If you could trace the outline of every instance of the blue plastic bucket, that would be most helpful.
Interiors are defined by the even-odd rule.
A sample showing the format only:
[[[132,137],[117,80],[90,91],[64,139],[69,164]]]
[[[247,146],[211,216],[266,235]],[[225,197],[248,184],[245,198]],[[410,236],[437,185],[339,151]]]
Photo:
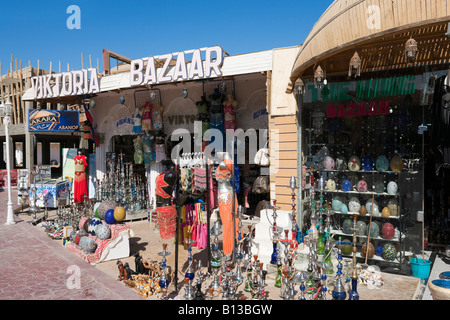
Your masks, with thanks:
[[[412,276],[421,279],[426,279],[429,277],[431,266],[431,262],[430,260],[414,258],[410,260],[412,275]]]

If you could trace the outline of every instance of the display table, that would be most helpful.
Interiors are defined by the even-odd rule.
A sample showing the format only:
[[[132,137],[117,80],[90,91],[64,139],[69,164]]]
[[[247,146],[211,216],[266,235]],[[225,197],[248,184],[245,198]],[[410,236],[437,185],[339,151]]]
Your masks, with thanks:
[[[78,245],[73,242],[66,243],[65,247],[72,252],[78,255],[86,261],[92,264],[96,264],[105,261],[129,257],[130,253],[129,236],[135,236],[130,226],[126,224],[116,224],[114,225],[109,225],[111,232],[111,238],[106,240],[101,240],[95,236],[89,235],[89,237],[93,239],[97,245],[96,251],[93,253],[88,253],[82,250]]]

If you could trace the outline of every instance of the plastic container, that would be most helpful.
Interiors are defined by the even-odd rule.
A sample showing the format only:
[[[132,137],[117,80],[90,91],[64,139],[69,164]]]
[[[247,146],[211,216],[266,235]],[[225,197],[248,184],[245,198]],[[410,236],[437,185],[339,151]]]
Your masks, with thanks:
[[[429,277],[431,266],[431,262],[430,260],[414,258],[410,260],[412,275],[412,276],[421,279],[426,279]]]

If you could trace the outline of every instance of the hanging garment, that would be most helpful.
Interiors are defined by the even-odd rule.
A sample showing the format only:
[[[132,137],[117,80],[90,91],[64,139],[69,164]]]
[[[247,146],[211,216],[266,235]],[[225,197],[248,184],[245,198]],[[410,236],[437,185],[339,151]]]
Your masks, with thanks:
[[[155,156],[155,160],[158,162],[160,162],[166,159],[167,157],[166,153],[165,146],[164,144],[156,144],[155,149],[156,149]]]
[[[133,116],[133,127],[132,132],[137,134],[141,134],[142,132],[142,121],[141,116],[139,112],[139,111],[134,115]]]
[[[150,165],[151,161],[155,160],[155,152],[152,151],[153,137],[154,136],[149,135],[145,135],[142,140],[143,142],[144,162],[146,167]]]
[[[142,108],[141,107],[143,113],[142,118],[142,129],[145,131],[149,131],[153,129],[152,126],[152,110],[153,106],[148,102],[146,102]]]
[[[206,192],[207,186],[206,173],[206,169],[204,168],[196,167],[192,169],[192,193],[195,194],[202,194]]]
[[[147,178],[147,182],[148,196],[150,203],[156,204],[156,183],[155,183],[157,176],[163,172],[163,168],[162,164],[156,162],[152,162],[148,168],[147,166],[146,174]]]
[[[163,108],[162,106],[158,104],[152,108],[152,114],[153,130],[163,130]]]
[[[74,202],[84,202],[84,195],[88,196],[88,192],[86,175],[85,171],[87,166],[87,162],[84,155],[77,155],[74,159],[75,174],[74,181]]]
[[[176,233],[176,220],[177,214],[176,207],[172,205],[173,206],[165,206],[156,208],[158,216],[158,225],[160,233],[160,237],[165,240],[174,238]]]
[[[237,126],[236,125],[236,115],[234,106],[232,104],[228,105],[225,105],[224,103],[224,111],[225,129],[233,129],[235,130]]]
[[[197,217],[198,221],[197,232],[197,246],[199,250],[205,249],[207,247],[208,237],[207,221],[206,216],[202,208],[204,206],[200,203],[196,203],[197,209]]]
[[[134,146],[134,151],[135,149],[134,156],[134,160],[135,164],[142,164],[144,160],[143,144],[142,140],[140,136],[139,136],[133,140]]]

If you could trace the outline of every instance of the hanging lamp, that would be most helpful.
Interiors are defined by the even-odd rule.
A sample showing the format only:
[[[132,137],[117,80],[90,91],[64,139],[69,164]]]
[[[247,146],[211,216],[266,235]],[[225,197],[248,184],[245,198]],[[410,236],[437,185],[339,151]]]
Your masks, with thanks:
[[[318,85],[322,84],[322,83],[324,79],[324,72],[320,65],[316,68],[316,69],[314,73],[314,80],[315,86],[317,89]]]
[[[408,62],[413,62],[416,60],[416,56],[418,51],[418,46],[417,41],[410,37],[410,39],[408,39],[405,45],[405,58],[407,61]]]
[[[361,70],[361,66],[362,62],[360,56],[359,56],[357,51],[356,50],[354,54],[350,60],[349,68],[349,72],[348,76],[351,77],[353,69],[354,70],[356,71],[355,77],[358,76],[360,76]]]

